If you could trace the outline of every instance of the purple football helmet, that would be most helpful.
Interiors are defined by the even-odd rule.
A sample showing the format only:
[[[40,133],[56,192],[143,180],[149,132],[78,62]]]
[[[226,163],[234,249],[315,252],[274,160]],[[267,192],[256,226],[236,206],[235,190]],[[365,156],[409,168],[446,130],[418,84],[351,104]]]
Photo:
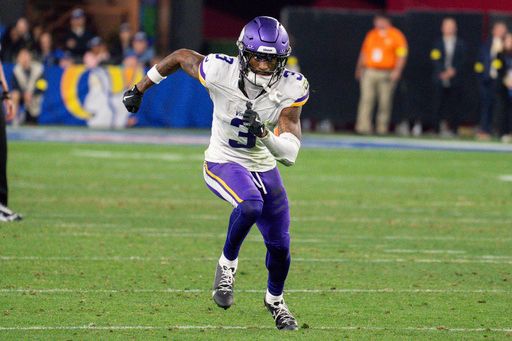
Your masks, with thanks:
[[[291,52],[288,34],[283,26],[274,18],[266,16],[258,16],[252,20],[243,28],[238,40],[237,44],[239,51],[239,58],[241,73],[249,82],[260,86],[269,87],[276,83],[280,78],[283,72],[287,59]],[[277,60],[276,67],[266,76],[264,81],[258,80],[258,75],[251,70],[249,61],[254,56],[260,59],[264,59],[270,61],[276,58]]]

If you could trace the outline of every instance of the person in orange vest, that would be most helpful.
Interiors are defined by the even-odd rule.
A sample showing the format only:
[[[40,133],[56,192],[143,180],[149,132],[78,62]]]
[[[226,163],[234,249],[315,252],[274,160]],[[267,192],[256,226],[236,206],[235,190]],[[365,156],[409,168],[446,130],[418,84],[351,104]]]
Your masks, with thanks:
[[[368,32],[362,45],[356,68],[355,75],[356,80],[360,81],[360,98],[356,126],[356,132],[360,134],[369,134],[373,133],[372,112],[378,100],[378,110],[376,122],[376,130],[378,134],[387,134],[392,110],[393,95],[397,83],[400,79],[406,63],[408,48],[406,39],[402,32],[393,26],[389,16],[379,13],[374,18],[374,29]]]

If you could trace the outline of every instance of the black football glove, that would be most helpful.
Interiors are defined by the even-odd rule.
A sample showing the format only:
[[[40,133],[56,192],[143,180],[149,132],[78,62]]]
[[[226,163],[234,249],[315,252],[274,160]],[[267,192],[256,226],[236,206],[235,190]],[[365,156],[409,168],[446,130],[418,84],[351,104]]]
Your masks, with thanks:
[[[140,106],[142,99],[143,93],[139,91],[135,85],[134,85],[132,89],[127,90],[123,95],[123,103],[128,111],[133,113],[137,112]]]
[[[265,125],[261,121],[260,117],[256,111],[252,110],[252,104],[249,102],[247,102],[247,108],[243,114],[243,124],[247,127],[249,132],[258,137],[263,137],[266,133]]]

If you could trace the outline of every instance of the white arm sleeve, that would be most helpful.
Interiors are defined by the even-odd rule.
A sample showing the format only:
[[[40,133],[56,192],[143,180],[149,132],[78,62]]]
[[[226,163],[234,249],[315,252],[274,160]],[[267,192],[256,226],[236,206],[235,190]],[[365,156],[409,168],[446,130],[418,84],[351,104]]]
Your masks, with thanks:
[[[164,80],[168,77],[166,76],[162,76],[157,69],[157,65],[155,64],[147,73],[148,78],[153,82],[153,83],[158,84],[163,80]]]
[[[260,139],[276,159],[276,160],[280,162],[286,166],[292,166],[297,158],[301,143],[297,137],[291,133],[287,132],[282,133],[278,136],[274,135],[272,132],[268,131],[266,136]]]

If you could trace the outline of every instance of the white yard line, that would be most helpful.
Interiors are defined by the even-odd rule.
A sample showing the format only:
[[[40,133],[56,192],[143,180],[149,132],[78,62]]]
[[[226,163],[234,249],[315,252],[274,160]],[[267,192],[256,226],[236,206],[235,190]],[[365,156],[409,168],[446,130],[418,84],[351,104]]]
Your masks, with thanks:
[[[459,223],[483,225],[505,224],[512,225],[512,215],[505,213],[506,209],[495,211],[485,210],[488,218],[474,217],[467,217],[471,212],[467,210],[455,210],[447,203],[443,207],[450,207],[450,216],[441,216],[431,209],[425,209],[425,205],[418,203],[418,206],[410,206],[397,208],[396,205],[356,205],[340,200],[307,201],[303,200],[292,200],[291,205],[313,207],[311,205],[341,207],[347,211],[366,210],[407,213],[408,215],[395,218],[374,216],[370,217],[365,216],[367,213],[359,215],[339,217],[334,216],[302,215],[303,216],[292,215],[291,220],[297,222],[313,222],[317,221],[321,222],[350,223],[385,223],[389,221],[396,223],[404,223],[413,222],[432,223],[455,222]],[[190,198],[181,198],[159,197],[154,199],[146,199],[152,202],[159,202],[163,200],[170,203],[179,204],[199,203],[211,206],[217,206],[218,202],[216,200],[202,197]],[[183,220],[217,220],[228,221],[229,215],[224,214],[197,214],[189,216],[183,218]],[[42,217],[61,218],[79,218],[90,217],[89,213],[56,213],[48,212]],[[126,218],[132,214],[102,214],[102,216],[115,218],[120,217]],[[103,198],[103,202],[113,202],[117,200],[116,198]],[[438,208],[438,206],[434,206],[431,208]],[[33,198],[24,198],[28,200]]]
[[[479,242],[483,241],[488,242],[508,242],[512,241],[512,238],[503,238],[495,237],[497,238],[481,237],[467,237],[445,236],[421,236],[399,235],[394,236],[375,237],[365,236],[361,236],[361,239],[379,239],[381,238],[389,240],[421,240],[444,241],[456,241],[454,242],[460,241]],[[357,237],[351,237],[356,239]]]
[[[154,257],[132,256],[118,256],[102,257],[98,256],[88,257],[59,256],[51,256],[47,257],[35,256],[0,256],[0,261],[87,261],[113,261],[120,262],[143,261],[177,261],[181,258],[177,257]],[[187,261],[211,261],[218,260],[218,257],[206,257],[202,258],[187,258]]]
[[[451,250],[435,249],[431,250],[417,249],[385,249],[387,250],[382,250],[386,253],[414,253],[435,254],[465,254],[466,252],[467,251],[461,250]]]
[[[137,237],[166,238],[190,238],[194,239],[198,238],[213,239],[226,239],[226,233],[204,233],[182,232],[138,232]],[[127,238],[132,232],[129,230],[114,232],[59,232],[55,233],[47,232],[38,233],[32,235],[47,236],[78,237],[92,237],[97,238],[114,237]],[[293,243],[332,243],[332,240],[325,240],[310,238],[309,239],[303,238],[297,238],[293,239]],[[262,236],[256,235],[246,237],[245,241],[250,242],[263,242]],[[341,244],[341,241],[337,242]]]
[[[155,153],[150,152],[146,153],[111,151],[101,150],[103,151],[95,150],[76,150],[71,153],[73,156],[94,158],[115,159],[127,159],[134,160],[149,159],[153,160],[176,161],[204,161],[204,156],[200,154],[191,154],[187,155],[175,153]]]
[[[335,293],[371,293],[375,294],[384,293],[407,293],[430,294],[448,294],[459,293],[466,294],[473,293],[496,294],[512,294],[512,290],[496,289],[404,289],[382,288],[371,289],[357,288],[338,288],[334,289],[286,289],[285,292],[289,294],[298,293],[314,294]],[[0,290],[0,294],[8,294],[23,293],[36,294],[81,293],[123,293],[128,294],[132,293],[136,294],[141,293],[210,293],[211,289],[177,289],[173,288],[155,289],[102,289],[60,288],[4,288]],[[236,291],[242,293],[253,293],[262,294],[267,290],[261,289],[237,289]]]
[[[498,177],[499,180],[507,182],[512,182],[512,175],[502,175]]]
[[[512,256],[502,255],[483,255],[482,258],[487,259],[507,259],[512,260]]]
[[[45,228],[51,229],[55,228],[61,230],[56,232],[50,231],[38,232],[30,235],[45,236],[53,235],[65,237],[90,237],[103,238],[107,236],[124,238],[132,234],[141,234],[142,237],[153,237],[157,238],[166,237],[193,238],[225,238],[225,232],[214,233],[204,232],[194,232],[187,229],[159,228],[139,228],[125,227],[116,224],[72,223],[64,223],[46,227]],[[292,238],[292,242],[301,243],[338,243],[345,244],[351,240],[421,240],[444,241],[467,242],[511,242],[512,238],[467,237],[445,236],[417,236],[401,235],[376,236],[332,234],[327,232],[319,231],[315,233],[305,233],[292,231],[293,234],[297,233],[305,238]],[[80,229],[99,228],[99,231],[60,231],[65,227]],[[457,250],[435,251],[427,252],[426,249],[424,253],[464,253]],[[261,236],[257,235],[247,237],[249,241],[261,241]],[[408,253],[407,251],[395,251],[397,252]],[[389,250],[385,252],[393,252]]]
[[[179,325],[159,326],[137,325],[128,325],[98,326],[93,323],[88,325],[74,326],[18,326],[10,327],[0,326],[0,331],[49,331],[62,330],[66,331],[75,330],[104,330],[108,331],[115,330],[275,330],[274,326],[263,326],[259,325],[249,326],[244,326],[230,325],[226,326],[200,325]],[[356,331],[395,331],[436,332],[475,333],[489,332],[500,333],[507,333],[512,332],[512,328],[464,328],[440,326],[434,327],[389,327],[367,326],[338,326],[334,327],[326,326],[310,326],[307,328],[311,330]]]
[[[292,262],[319,263],[444,263],[467,264],[512,264],[512,258],[505,256],[474,256],[470,258],[413,258],[373,258],[369,257],[357,258],[310,258],[292,257]],[[85,257],[63,256],[50,256],[46,257],[40,256],[26,256],[0,255],[0,260],[5,262],[14,261],[81,261],[85,262],[100,261],[131,262],[135,261],[146,262],[176,262],[181,260],[177,257],[163,257],[127,256],[99,256]],[[216,257],[200,257],[198,258],[188,258],[185,260],[189,262],[214,261],[219,259]],[[244,258],[244,261],[255,261],[260,262],[261,258]]]
[[[484,219],[461,217],[449,217],[417,216],[403,217],[390,219],[388,218],[350,217],[340,218],[329,216],[311,216],[295,217],[291,216],[291,221],[297,223],[327,222],[335,225],[360,224],[386,224],[390,223],[397,224],[452,224],[456,223],[488,226],[501,225],[512,225],[512,218]],[[212,221],[227,222],[229,215],[196,215],[184,217],[178,221],[186,221],[195,220],[204,221]],[[65,214],[59,213],[57,214],[46,214],[43,216],[37,216],[38,219],[74,218],[76,219],[85,218],[89,218],[90,214],[73,214],[75,213]],[[166,202],[175,204],[198,203],[213,206],[216,204],[208,200],[199,199],[184,200],[170,199],[164,198]],[[141,216],[132,214],[105,214],[104,217],[109,218],[126,218]],[[63,221],[62,225],[68,224]],[[97,223],[100,227],[103,224]]]
[[[291,261],[300,262],[310,262],[315,263],[319,262],[324,263],[406,263],[410,262],[415,263],[448,263],[465,264],[463,263],[472,264],[512,264],[512,260],[504,259],[499,259],[477,258],[478,257],[470,258],[440,259],[430,258],[362,258],[358,259],[346,258],[295,258]]]

